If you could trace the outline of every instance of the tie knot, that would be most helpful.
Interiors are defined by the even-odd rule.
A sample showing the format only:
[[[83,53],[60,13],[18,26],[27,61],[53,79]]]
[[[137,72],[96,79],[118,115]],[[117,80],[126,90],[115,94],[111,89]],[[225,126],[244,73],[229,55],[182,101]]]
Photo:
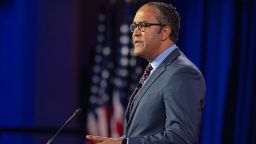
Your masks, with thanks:
[[[149,63],[146,68],[144,73],[148,74],[148,76],[153,68]]]
[[[142,77],[141,84],[143,85],[145,81],[146,81],[149,76],[151,71],[153,68],[149,63],[146,68]]]

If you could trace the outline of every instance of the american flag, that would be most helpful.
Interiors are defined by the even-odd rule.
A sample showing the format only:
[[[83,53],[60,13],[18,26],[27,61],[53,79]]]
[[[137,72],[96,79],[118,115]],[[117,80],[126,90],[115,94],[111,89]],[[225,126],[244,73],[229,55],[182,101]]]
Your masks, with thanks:
[[[89,134],[105,136],[109,136],[109,128],[111,113],[111,99],[112,91],[111,76],[113,72],[114,63],[112,52],[112,46],[111,41],[109,35],[110,28],[109,26],[109,22],[107,18],[107,7],[103,5],[101,9],[100,13],[98,17],[98,29],[96,49],[94,57],[93,76],[92,74],[90,91],[91,93],[89,99],[89,109],[87,117],[87,130]]]
[[[132,53],[133,50],[131,42],[131,34],[129,31],[129,25],[132,21],[133,15],[133,7],[134,3],[127,1],[123,5],[124,9],[123,10],[122,18],[118,17],[119,25],[119,30],[116,36],[112,36],[115,34],[110,29],[115,26],[116,23],[108,17],[105,6],[103,6],[99,15],[99,21],[96,50],[94,58],[94,63],[92,79],[91,84],[91,94],[89,98],[89,109],[87,117],[87,132],[90,134],[110,137],[119,138],[123,133],[123,124],[124,116],[128,101],[129,96],[132,92],[136,85],[142,72],[142,62],[134,57]]]
[[[122,13],[123,18],[120,25],[119,30],[118,42],[116,59],[115,64],[116,64],[115,71],[113,95],[113,111],[114,109],[113,115],[111,121],[111,136],[114,137],[119,137],[123,132],[123,122],[124,118],[125,110],[127,106],[129,96],[135,87],[139,78],[139,77],[142,72],[142,68],[140,63],[133,55],[133,50],[131,42],[131,34],[129,31],[129,25],[131,24],[133,17],[132,12],[133,14],[133,3],[126,1],[124,8],[123,15]]]

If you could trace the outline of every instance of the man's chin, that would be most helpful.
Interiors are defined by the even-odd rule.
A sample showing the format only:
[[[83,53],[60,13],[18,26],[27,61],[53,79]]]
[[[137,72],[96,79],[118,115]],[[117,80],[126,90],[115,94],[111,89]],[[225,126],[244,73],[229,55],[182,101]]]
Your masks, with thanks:
[[[133,54],[135,55],[133,56],[140,56],[142,54],[138,51],[134,50]]]
[[[142,48],[140,47],[135,47],[133,52],[135,56],[140,56],[142,54],[142,50],[141,52]]]

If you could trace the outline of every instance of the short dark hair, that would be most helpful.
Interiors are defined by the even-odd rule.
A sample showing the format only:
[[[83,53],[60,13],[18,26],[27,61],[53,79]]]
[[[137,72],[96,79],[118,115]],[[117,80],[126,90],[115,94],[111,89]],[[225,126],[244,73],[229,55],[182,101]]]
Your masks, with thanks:
[[[160,2],[150,2],[144,5],[149,6],[151,6],[157,8],[159,11],[159,15],[158,13],[157,19],[158,19],[160,23],[165,24],[170,26],[172,30],[169,36],[169,38],[175,42],[175,44],[178,40],[179,31],[180,27],[180,18],[179,14],[176,9],[172,4],[168,4]]]

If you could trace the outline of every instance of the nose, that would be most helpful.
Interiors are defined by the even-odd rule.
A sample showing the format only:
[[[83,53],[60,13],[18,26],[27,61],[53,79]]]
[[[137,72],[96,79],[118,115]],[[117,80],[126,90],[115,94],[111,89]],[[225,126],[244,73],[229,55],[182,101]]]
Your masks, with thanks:
[[[138,36],[142,35],[141,34],[141,32],[137,26],[134,30],[133,34],[132,35],[133,37]]]

